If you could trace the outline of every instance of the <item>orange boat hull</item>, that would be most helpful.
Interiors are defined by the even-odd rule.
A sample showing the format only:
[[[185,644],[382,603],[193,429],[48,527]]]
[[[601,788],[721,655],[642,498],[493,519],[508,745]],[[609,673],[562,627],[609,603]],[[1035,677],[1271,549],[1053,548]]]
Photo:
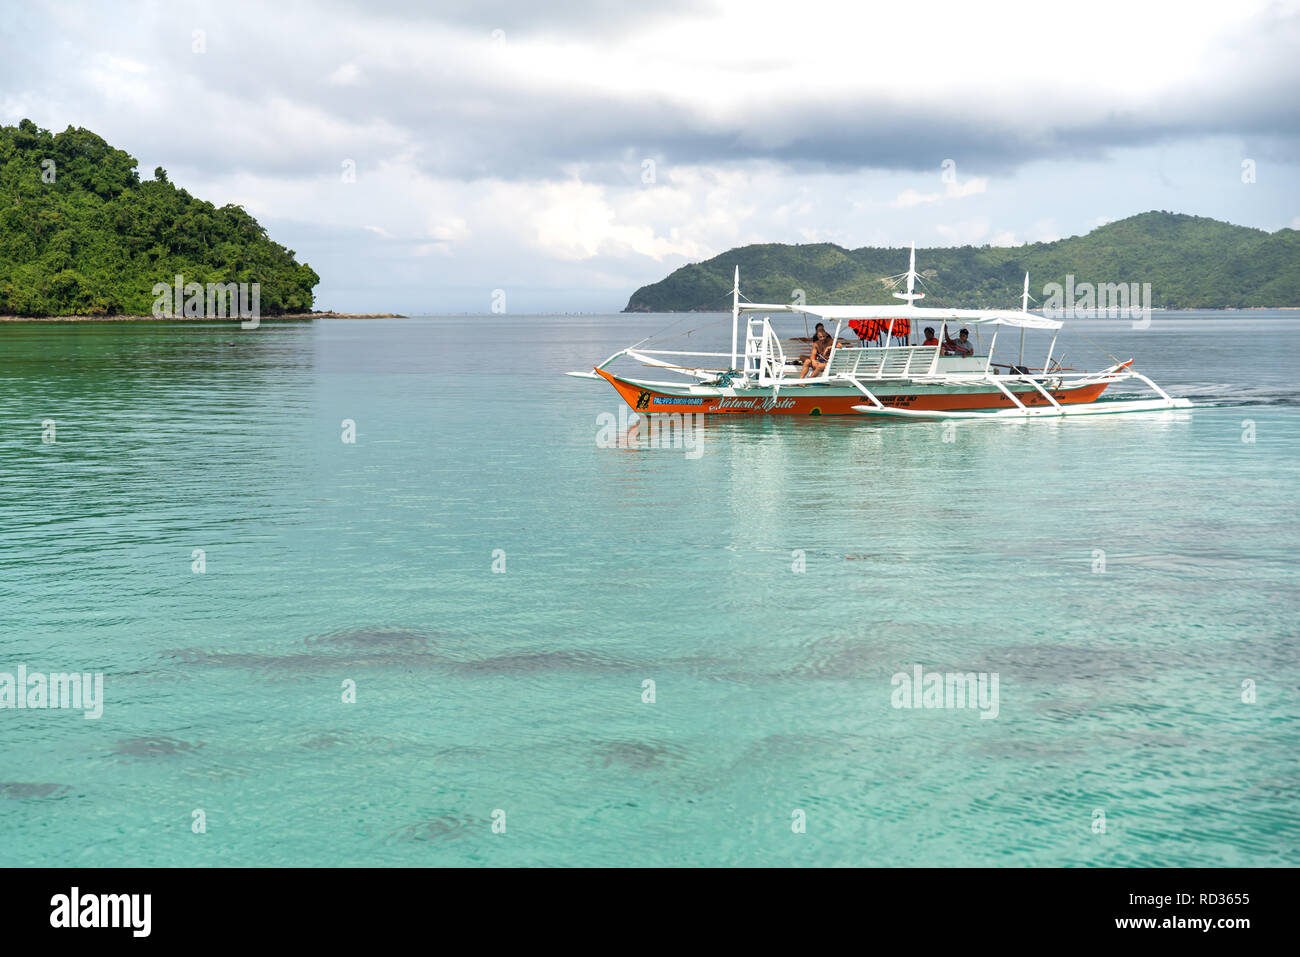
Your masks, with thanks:
[[[794,387],[774,398],[768,395],[704,396],[682,396],[637,384],[597,368],[596,372],[610,383],[633,410],[641,414],[687,413],[750,415],[871,415],[854,411],[852,406],[871,404],[860,391],[832,390],[815,386]],[[909,391],[905,388],[893,394],[883,390],[875,393],[882,403],[889,407],[921,411],[957,411],[1014,408],[1014,403],[998,389],[962,391]],[[1048,391],[1062,405],[1094,402],[1109,383],[1098,383]],[[1029,408],[1048,405],[1047,399],[1036,390],[1016,393],[1022,404]]]

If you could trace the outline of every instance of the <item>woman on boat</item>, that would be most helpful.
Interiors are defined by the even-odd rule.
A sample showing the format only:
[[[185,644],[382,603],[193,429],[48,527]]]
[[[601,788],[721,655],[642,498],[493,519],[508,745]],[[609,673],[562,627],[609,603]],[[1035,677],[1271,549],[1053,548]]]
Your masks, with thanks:
[[[809,375],[810,369],[813,376],[820,375],[826,366],[833,342],[822,323],[818,323],[812,341],[812,353],[804,362],[799,378],[803,378]]]

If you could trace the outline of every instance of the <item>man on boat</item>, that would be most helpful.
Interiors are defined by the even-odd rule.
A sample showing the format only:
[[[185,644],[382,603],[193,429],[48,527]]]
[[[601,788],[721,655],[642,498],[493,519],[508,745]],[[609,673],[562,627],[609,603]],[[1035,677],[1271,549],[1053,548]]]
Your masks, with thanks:
[[[810,369],[813,376],[820,375],[826,366],[833,343],[832,338],[825,329],[824,324],[818,322],[812,341],[812,353],[804,362],[799,378],[803,378],[809,375]]]
[[[946,355],[969,356],[974,352],[973,344],[969,340],[969,331],[963,327],[960,331],[958,340],[953,340],[950,336],[946,336],[943,351]]]
[[[935,335],[935,330],[931,327],[927,327],[924,329],[925,339],[922,345],[925,346],[935,346],[939,345],[939,342]]]

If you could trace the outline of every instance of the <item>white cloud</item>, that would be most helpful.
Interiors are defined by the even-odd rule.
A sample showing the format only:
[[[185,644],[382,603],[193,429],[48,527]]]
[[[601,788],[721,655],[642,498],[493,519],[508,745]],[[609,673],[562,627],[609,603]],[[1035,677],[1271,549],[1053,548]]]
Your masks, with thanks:
[[[329,82],[336,85],[343,86],[355,85],[359,81],[361,74],[360,70],[354,63],[345,63],[340,66],[329,75]]]
[[[1052,218],[1036,220],[1029,225],[1025,232],[1028,242],[1034,243],[1041,242],[1053,242],[1062,238],[1061,231]]]
[[[457,216],[441,217],[431,224],[429,230],[430,235],[442,243],[467,240],[470,235],[470,231],[465,220]]]
[[[555,257],[569,259],[588,259],[600,254],[624,255],[630,253],[661,261],[670,253],[689,257],[701,250],[697,243],[658,234],[651,225],[622,222],[614,206],[608,200],[605,187],[574,181],[560,183],[551,183],[529,189],[529,197],[516,197],[522,217],[535,229],[534,239],[537,246]]]
[[[943,191],[934,193],[922,193],[910,188],[903,191],[895,198],[892,204],[895,208],[908,208],[925,205],[937,204],[947,199],[953,199],[982,194],[986,192],[988,184],[988,178],[978,177],[959,182],[955,181],[947,182]]]
[[[979,217],[952,223],[940,223],[935,226],[935,231],[945,244],[954,245],[978,245],[984,243],[990,231],[990,222],[987,218]]]

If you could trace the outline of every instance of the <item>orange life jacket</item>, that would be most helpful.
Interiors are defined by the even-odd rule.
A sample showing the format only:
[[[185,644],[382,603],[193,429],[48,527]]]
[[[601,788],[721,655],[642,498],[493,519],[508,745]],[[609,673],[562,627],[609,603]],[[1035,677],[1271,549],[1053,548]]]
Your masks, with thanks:
[[[910,335],[910,320],[906,318],[883,319],[860,319],[850,320],[848,325],[857,335],[861,341],[873,341],[879,338],[884,334],[890,334],[894,337],[906,337]]]

